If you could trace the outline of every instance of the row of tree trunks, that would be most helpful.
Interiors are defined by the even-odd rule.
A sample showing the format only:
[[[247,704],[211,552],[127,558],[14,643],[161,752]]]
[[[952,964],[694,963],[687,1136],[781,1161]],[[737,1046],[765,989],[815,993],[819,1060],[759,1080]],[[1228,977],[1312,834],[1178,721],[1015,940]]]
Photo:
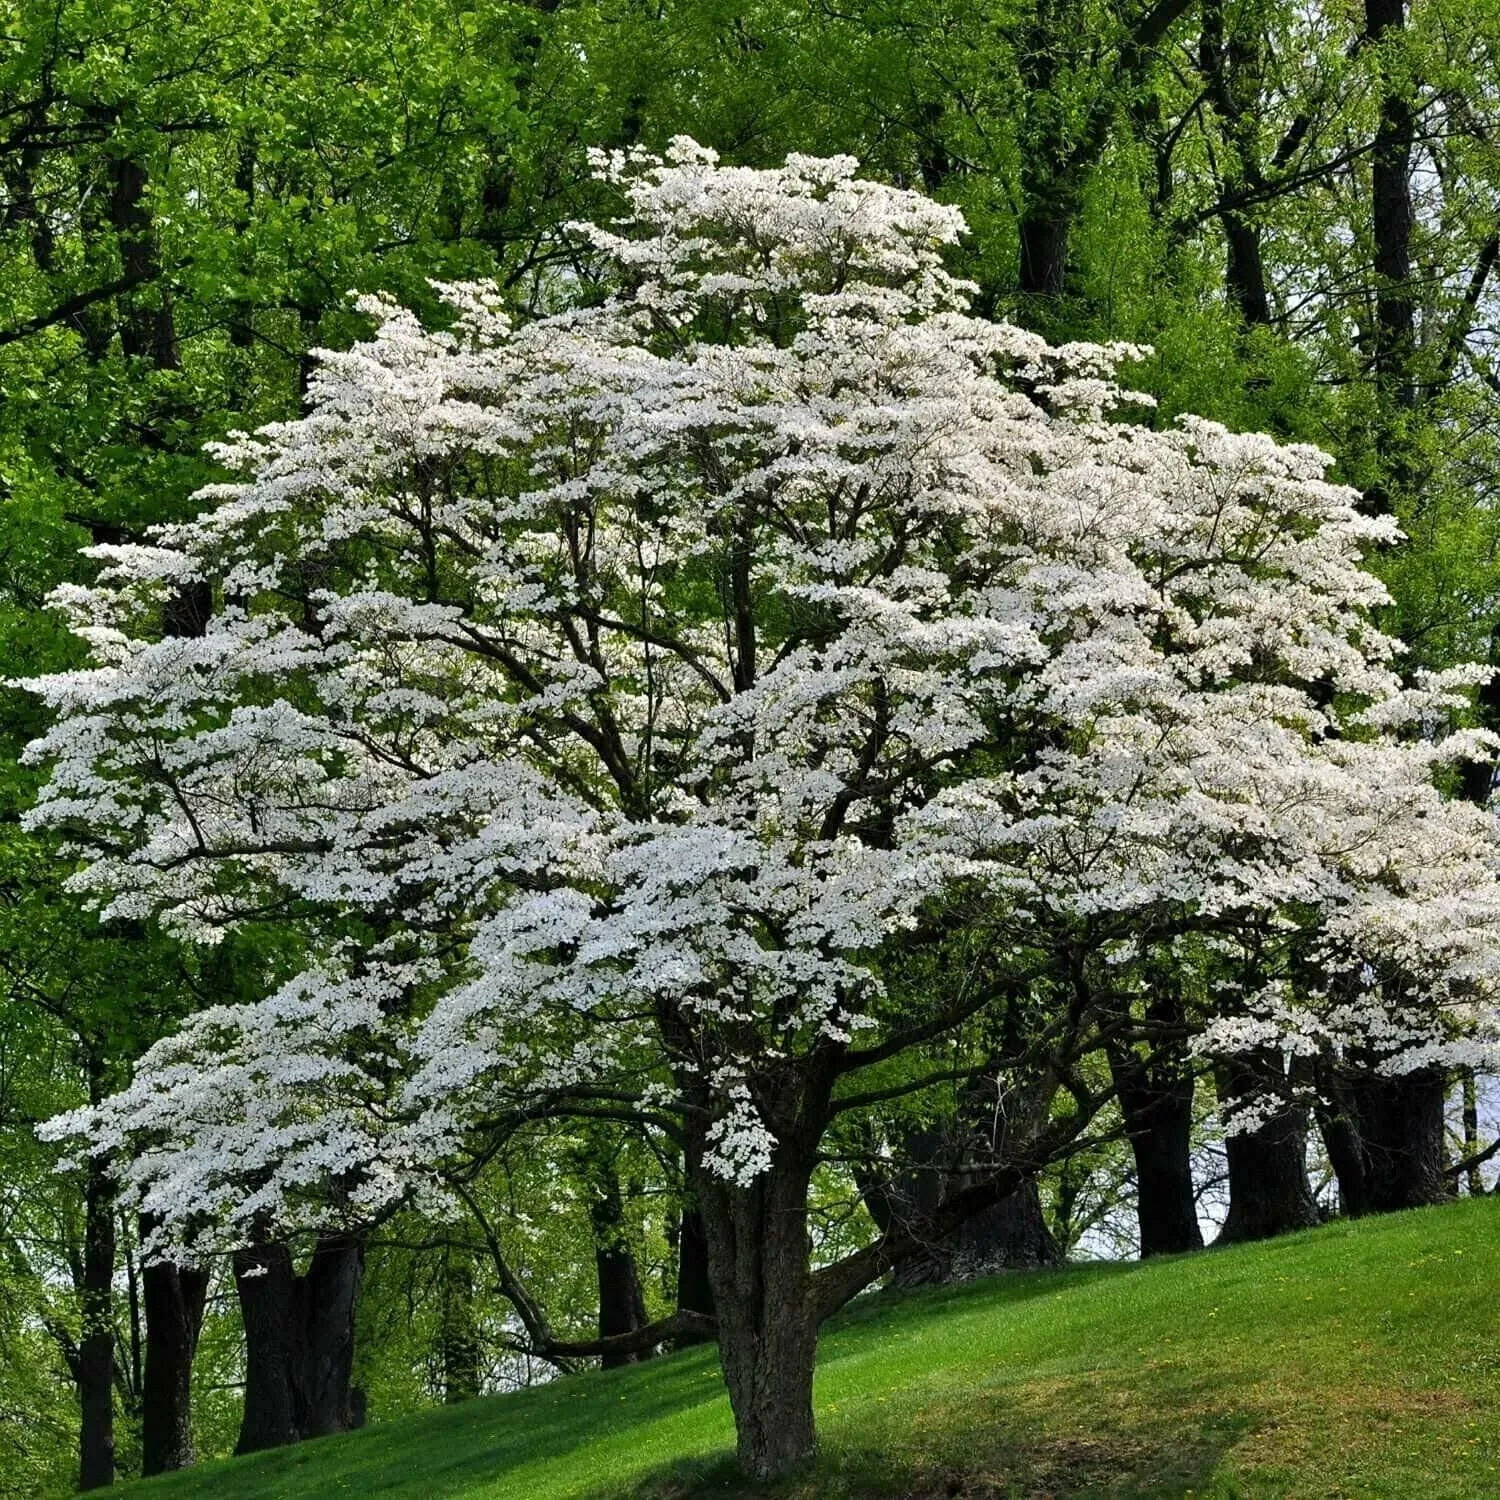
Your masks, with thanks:
[[[284,1244],[265,1244],[235,1253],[234,1277],[246,1335],[246,1372],[244,1410],[236,1453],[245,1453],[348,1430],[363,1423],[362,1397],[352,1386],[355,1308],[363,1274],[364,1256],[362,1241],[352,1236],[327,1236],[317,1241],[305,1272],[295,1273],[290,1248]]]

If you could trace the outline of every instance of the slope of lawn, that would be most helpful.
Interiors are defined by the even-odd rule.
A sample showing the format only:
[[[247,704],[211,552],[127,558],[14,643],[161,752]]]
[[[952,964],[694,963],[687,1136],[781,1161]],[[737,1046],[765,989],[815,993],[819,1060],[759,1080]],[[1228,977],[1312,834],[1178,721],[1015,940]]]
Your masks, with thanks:
[[[824,1331],[816,1394],[822,1451],[816,1471],[793,1485],[755,1492],[811,1500],[852,1500],[852,1496],[1061,1497],[1500,1497],[1500,1198],[1316,1230],[1280,1241],[1136,1266],[1097,1266],[989,1280],[951,1291],[865,1298]],[[615,1500],[741,1494],[728,1463],[732,1426],[712,1351],[700,1349],[620,1371],[588,1374],[519,1394],[486,1399],[127,1488],[138,1500],[327,1500],[344,1495],[366,1500]]]

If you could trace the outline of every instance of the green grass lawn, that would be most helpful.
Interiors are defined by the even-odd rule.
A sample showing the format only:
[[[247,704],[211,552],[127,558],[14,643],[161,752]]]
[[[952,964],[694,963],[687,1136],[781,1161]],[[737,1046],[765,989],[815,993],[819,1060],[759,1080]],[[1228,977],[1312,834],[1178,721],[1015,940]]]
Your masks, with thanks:
[[[139,1500],[283,1500],[374,1500],[615,1500],[760,1493],[815,1500],[884,1496],[1061,1497],[1500,1497],[1500,1198],[1445,1208],[1328,1227],[1279,1241],[1141,1265],[1107,1265],[993,1279],[950,1291],[865,1298],[823,1332],[816,1395],[821,1446],[817,1470],[796,1484],[752,1492],[736,1486],[729,1460],[733,1429],[712,1351],[700,1349],[621,1371],[588,1374],[516,1395],[485,1399],[127,1488]]]

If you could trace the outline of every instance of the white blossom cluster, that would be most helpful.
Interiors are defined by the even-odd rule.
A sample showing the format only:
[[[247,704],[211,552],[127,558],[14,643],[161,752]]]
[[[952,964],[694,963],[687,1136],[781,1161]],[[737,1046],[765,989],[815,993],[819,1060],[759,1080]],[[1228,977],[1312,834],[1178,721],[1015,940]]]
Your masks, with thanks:
[[[1390,1065],[1491,1046],[1500,903],[1492,820],[1439,791],[1445,767],[1492,747],[1459,724],[1471,676],[1409,684],[1369,612],[1385,598],[1361,551],[1395,536],[1325,477],[1325,455],[1192,419],[1164,430],[1125,419],[1147,404],[1114,382],[1130,347],[1060,347],[973,315],[942,257],[964,229],[956,210],[855,176],[853,160],[793,157],[775,171],[729,168],[682,140],[666,156],[600,154],[626,206],[620,223],[578,227],[608,294],[513,324],[491,286],[442,287],[455,320],[435,333],[387,299],[363,299],[374,336],[320,362],[306,416],[235,440],[221,456],[244,477],[203,491],[204,512],[145,547],[98,547],[99,582],[56,596],[94,653],[91,667],[32,681],[56,717],[28,754],[51,771],[32,823],[68,832],[82,861],[72,886],[109,915],[156,919],[197,942],[249,920],[299,924],[311,967],[260,1004],[209,1010],[145,1057],[129,1090],[53,1128],[120,1153],[131,1191],[167,1224],[243,1236],[333,1194],[360,1214],[394,1201],[486,1121],[579,1099],[708,1111],[709,1166],[743,1183],[772,1160],[785,1104],[772,1082],[872,1043],[887,1025],[885,959],[960,891],[987,904],[1018,949],[1090,929],[1117,955],[1168,912],[1179,931],[1271,922],[1317,955],[1328,982],[1235,1007],[1211,1033],[1213,1048],[1379,1040]],[[193,581],[211,585],[218,607],[200,639],[160,635],[162,601]],[[372,953],[347,942],[354,923],[388,935]]]

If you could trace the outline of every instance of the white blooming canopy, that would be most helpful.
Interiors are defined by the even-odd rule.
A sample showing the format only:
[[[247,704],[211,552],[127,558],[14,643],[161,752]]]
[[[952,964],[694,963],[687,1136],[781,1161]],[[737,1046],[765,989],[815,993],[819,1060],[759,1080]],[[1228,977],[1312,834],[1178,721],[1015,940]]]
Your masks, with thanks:
[[[32,682],[57,717],[29,754],[52,769],[32,822],[66,831],[83,860],[72,884],[111,916],[157,919],[194,941],[261,919],[297,926],[307,966],[261,1003],[208,1010],[146,1055],[126,1092],[56,1128],[120,1150],[125,1183],[165,1225],[237,1239],[330,1211],[379,1214],[478,1130],[527,1110],[641,1110],[697,1130],[708,1178],[743,1187],[768,1174],[798,1131],[817,1137],[856,1072],[940,1037],[1085,946],[1106,959],[1173,935],[1270,924],[1332,976],[1326,986],[1271,981],[1215,1027],[1212,1046],[1379,1044],[1389,1065],[1474,1054],[1491,1042],[1500,909],[1491,818],[1442,794],[1446,768],[1491,746],[1458,729],[1472,673],[1409,684],[1369,613],[1384,597],[1360,553],[1395,534],[1325,478],[1325,456],[1193,419],[1158,428],[1113,376],[1130,347],[1064,346],[974,316],[942,257],[964,228],[956,210],[858,177],[847,157],[741,170],[682,140],[666,156],[599,156],[626,207],[619,223],[577,226],[590,274],[557,290],[561,310],[512,322],[490,286],[444,286],[452,327],[433,333],[389,300],[364,298],[374,337],[320,362],[306,416],[232,442],[221,456],[245,478],[203,491],[204,513],[142,547],[97,547],[99,582],[59,593],[94,664]],[[892,957],[982,933],[982,959],[921,995],[891,983]],[[217,607],[201,637],[161,636],[162,603],[187,584],[211,586]],[[1089,1006],[1072,993],[1065,1045],[1087,1046]]]

